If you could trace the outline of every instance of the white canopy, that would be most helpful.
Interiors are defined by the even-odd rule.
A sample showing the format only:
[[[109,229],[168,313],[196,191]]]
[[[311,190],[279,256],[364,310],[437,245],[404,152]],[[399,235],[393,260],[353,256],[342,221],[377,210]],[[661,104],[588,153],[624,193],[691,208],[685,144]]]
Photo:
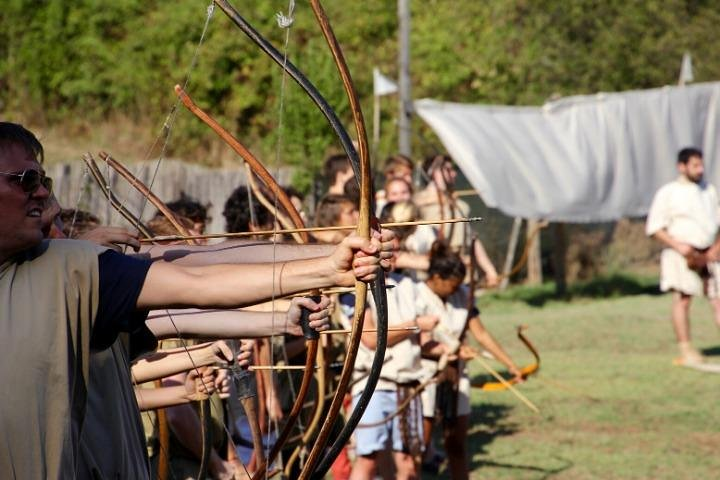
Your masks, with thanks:
[[[512,216],[570,222],[608,221],[627,216],[641,216],[646,214],[655,191],[663,184],[676,177],[676,155],[681,148],[691,145],[703,149],[708,180],[720,188],[720,170],[717,140],[720,133],[720,81],[686,86],[569,97],[548,103],[541,107],[522,107],[458,104],[425,99],[414,102],[416,111],[431,127],[486,204]]]

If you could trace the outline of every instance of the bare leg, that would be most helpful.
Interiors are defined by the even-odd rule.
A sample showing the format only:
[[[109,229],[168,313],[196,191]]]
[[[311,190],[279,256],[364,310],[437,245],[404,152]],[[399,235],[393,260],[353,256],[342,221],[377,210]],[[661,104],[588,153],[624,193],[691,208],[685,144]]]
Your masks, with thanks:
[[[689,343],[690,339],[689,314],[689,308],[692,297],[683,293],[675,291],[677,292],[673,292],[672,307],[672,322],[678,344]]]
[[[371,480],[375,477],[377,464],[376,459],[376,452],[370,455],[358,456],[353,467],[350,479],[353,480]]]
[[[395,461],[396,473],[395,479],[399,480],[416,480],[418,477],[418,470],[412,455],[406,453],[394,451],[393,456]]]
[[[458,416],[450,428],[444,428],[444,438],[451,478],[454,480],[469,480],[467,446],[467,435],[469,419],[469,415]]]
[[[720,298],[712,298],[714,299],[710,299],[711,304],[713,308],[714,314],[714,320],[717,327],[720,328]]]

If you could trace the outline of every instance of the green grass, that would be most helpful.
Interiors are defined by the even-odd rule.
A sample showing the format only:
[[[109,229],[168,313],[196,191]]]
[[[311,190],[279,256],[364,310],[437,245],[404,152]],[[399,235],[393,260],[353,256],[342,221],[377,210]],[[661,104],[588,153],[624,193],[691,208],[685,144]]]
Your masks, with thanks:
[[[516,290],[481,298],[482,320],[520,365],[530,362],[532,358],[514,336],[514,325],[528,324],[527,335],[539,350],[542,361],[540,372],[519,388],[542,410],[540,415],[534,414],[510,393],[473,391],[473,409],[468,440],[471,457],[471,479],[698,479],[720,477],[720,410],[718,406],[720,376],[672,366],[676,351],[669,319],[670,296],[657,294],[655,287],[644,280],[621,279],[622,288],[607,290],[608,278],[571,288],[568,301],[554,298],[552,286]],[[720,333],[713,323],[710,305],[702,298],[693,305],[692,325],[695,344],[720,361]],[[481,365],[472,364],[471,376],[484,376]],[[426,475],[422,478],[449,478],[445,471],[436,477]],[[599,291],[612,297],[598,299]]]

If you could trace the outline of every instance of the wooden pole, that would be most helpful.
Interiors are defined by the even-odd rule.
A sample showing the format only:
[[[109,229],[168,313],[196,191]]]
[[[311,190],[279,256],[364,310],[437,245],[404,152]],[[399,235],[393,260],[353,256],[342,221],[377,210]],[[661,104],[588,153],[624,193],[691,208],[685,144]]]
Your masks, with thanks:
[[[508,244],[508,247],[506,256],[502,271],[503,277],[499,286],[499,290],[506,290],[510,280],[509,275],[514,263],[515,253],[519,237],[522,221],[522,217],[515,217],[514,220]]]
[[[398,39],[399,47],[398,59],[399,69],[399,106],[398,129],[398,150],[400,154],[411,156],[411,128],[412,106],[410,71],[410,0],[398,0],[397,6],[398,10],[399,35]]]
[[[556,286],[556,294],[559,296],[564,296],[567,290],[566,269],[567,245],[567,236],[565,226],[563,223],[554,223],[553,228],[554,239],[553,246],[554,278]]]
[[[534,240],[529,236],[536,228],[539,220],[528,219],[526,234],[526,242],[533,242],[533,243],[528,252],[526,284],[531,285],[536,285],[541,284],[543,280],[542,276],[541,247],[540,235]]]

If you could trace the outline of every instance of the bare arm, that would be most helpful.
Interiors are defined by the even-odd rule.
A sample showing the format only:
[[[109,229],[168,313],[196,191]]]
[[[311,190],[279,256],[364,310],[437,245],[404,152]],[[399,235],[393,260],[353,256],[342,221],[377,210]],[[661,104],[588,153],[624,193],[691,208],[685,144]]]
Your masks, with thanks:
[[[268,300],[274,295],[286,295],[291,293],[337,285],[352,286],[356,278],[365,282],[375,279],[377,265],[388,266],[386,259],[392,255],[392,233],[380,240],[374,237],[371,241],[355,236],[349,236],[336,248],[331,256],[315,259],[290,261],[279,264],[219,265],[196,267],[184,267],[164,262],[156,262],[150,268],[137,303],[139,309],[194,307],[203,308],[235,308]]]
[[[666,229],[662,229],[657,231],[653,234],[653,237],[667,247],[674,249],[682,255],[685,256],[691,253],[692,247],[688,244],[679,241],[673,237],[668,233]]]
[[[402,322],[397,324],[393,324],[392,327],[406,328],[407,327],[418,327],[423,331],[431,331],[438,322],[438,318],[434,316],[422,316],[409,321]],[[388,332],[387,341],[387,346],[391,347],[414,335],[418,335],[418,332],[414,330],[397,330]],[[377,348],[377,333],[370,332],[362,335],[361,342],[368,348],[374,350]],[[372,329],[376,328],[375,316],[372,310],[367,309],[365,313],[365,323],[364,329]]]
[[[232,352],[225,342],[220,342],[207,343],[168,350],[159,350],[141,358],[132,367],[132,376],[135,383],[142,383],[188,371],[196,367],[232,362]]]
[[[309,325],[317,331],[324,331],[329,327],[330,299],[324,295],[318,304],[309,298],[299,297],[293,298],[289,303],[288,310],[284,312],[236,310],[199,310],[195,309],[173,310],[158,310],[151,312],[146,321],[146,324],[158,340],[175,337],[179,334],[199,338],[253,338],[287,334],[299,336],[303,334],[300,325],[301,306],[310,310]]]
[[[474,251],[475,259],[487,278],[487,282],[489,285],[493,285],[497,284],[497,280],[498,274],[484,247],[480,241],[476,241],[474,244]]]
[[[473,335],[480,345],[493,355],[495,358],[507,367],[509,372],[519,378],[521,375],[520,371],[516,365],[510,357],[489,332],[484,327],[477,316],[476,316],[469,320],[469,328]]]
[[[195,266],[219,264],[260,263],[280,262],[297,259],[304,259],[321,257],[330,255],[334,251],[335,245],[313,244],[300,245],[294,244],[274,244],[268,241],[246,240],[230,240],[222,243],[210,245],[144,245],[140,250],[142,257],[154,260],[161,260],[184,266]]]
[[[397,252],[397,257],[396,264],[397,268],[408,268],[416,270],[427,271],[429,267],[429,255],[425,254],[419,254],[406,251]]]

